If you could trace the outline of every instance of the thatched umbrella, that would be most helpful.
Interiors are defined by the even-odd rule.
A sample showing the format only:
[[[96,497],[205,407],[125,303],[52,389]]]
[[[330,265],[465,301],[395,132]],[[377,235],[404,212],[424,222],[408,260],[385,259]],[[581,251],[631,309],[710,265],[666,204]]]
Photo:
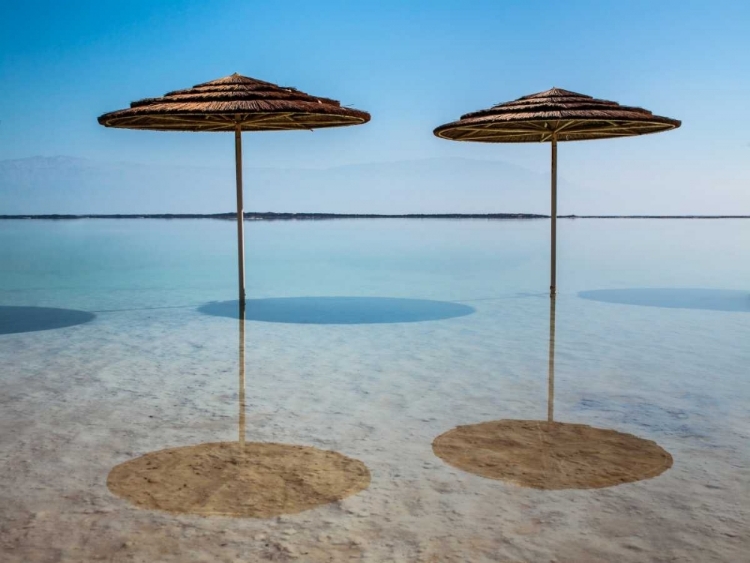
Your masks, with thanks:
[[[236,74],[197,85],[192,88],[170,92],[160,98],[148,98],[131,103],[130,108],[104,114],[98,118],[100,124],[109,127],[166,131],[221,132],[233,131],[235,135],[239,289],[239,302],[242,310],[245,304],[243,204],[241,138],[242,131],[310,130],[320,128],[363,124],[370,120],[370,115],[365,112],[341,106],[338,101],[309,95],[294,88],[284,87]]]
[[[589,96],[557,88],[523,97],[514,101],[499,104],[487,109],[463,115],[460,120],[437,127],[434,131],[435,136],[450,140],[498,143],[551,142],[551,270],[550,294],[553,298],[556,293],[556,230],[557,208],[557,142],[634,136],[674,129],[680,126],[681,121],[653,115],[650,111],[637,107],[621,106],[615,102],[596,99]]]

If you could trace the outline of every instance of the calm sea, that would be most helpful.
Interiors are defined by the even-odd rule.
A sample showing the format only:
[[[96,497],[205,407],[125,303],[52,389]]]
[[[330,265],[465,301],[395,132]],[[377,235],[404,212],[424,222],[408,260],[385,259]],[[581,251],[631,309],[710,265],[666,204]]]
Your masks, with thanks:
[[[606,520],[629,510],[654,511],[655,517],[627,519],[645,550],[659,549],[682,560],[740,560],[743,539],[731,535],[747,524],[750,456],[750,220],[560,220],[554,419],[615,429],[657,442],[675,458],[674,467],[655,479],[587,494],[528,492],[448,468],[430,450],[432,438],[458,425],[505,418],[545,419],[547,415],[549,322],[548,271],[549,222],[545,220],[383,220],[246,222],[248,317],[246,329],[247,439],[306,444],[340,451],[364,461],[374,477],[366,494],[369,531],[396,539],[404,528],[427,537],[491,537],[487,522],[529,522],[531,508],[555,523],[555,535],[502,532],[519,542],[506,560],[552,557],[561,537],[596,540],[599,553],[623,561],[640,561]],[[237,439],[238,325],[225,301],[236,299],[236,225],[219,220],[0,220],[0,352],[2,395],[2,459],[17,469],[0,477],[3,486],[20,512],[46,509],[57,527],[75,529],[79,498],[115,504],[104,483],[109,469],[128,458],[167,447]],[[471,532],[457,528],[451,511],[483,524]],[[432,478],[461,485],[441,496]],[[719,542],[708,556],[694,550]]]

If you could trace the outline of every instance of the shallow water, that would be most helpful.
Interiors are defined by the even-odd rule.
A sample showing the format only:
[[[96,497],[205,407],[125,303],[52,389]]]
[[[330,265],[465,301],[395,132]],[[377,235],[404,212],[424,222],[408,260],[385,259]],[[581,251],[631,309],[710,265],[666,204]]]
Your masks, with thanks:
[[[0,553],[3,561],[199,561],[280,560],[285,561],[742,561],[750,547],[745,531],[750,525],[750,376],[750,312],[732,304],[750,291],[750,220],[560,220],[555,338],[554,420],[628,433],[656,443],[673,457],[673,466],[656,477],[602,489],[537,490],[483,477],[450,466],[432,452],[433,439],[457,426],[501,419],[547,420],[549,381],[548,221],[360,220],[246,223],[248,296],[260,307],[249,307],[245,328],[244,394],[238,369],[239,331],[229,303],[236,298],[234,224],[210,220],[0,221],[0,358],[2,362],[0,409]],[[268,519],[175,514],[135,507],[106,488],[111,469],[139,456],[167,448],[236,440],[243,400],[246,440],[295,444],[339,452],[364,463],[372,478],[367,490],[311,510]],[[36,308],[20,322],[14,307],[52,308],[56,317]]]

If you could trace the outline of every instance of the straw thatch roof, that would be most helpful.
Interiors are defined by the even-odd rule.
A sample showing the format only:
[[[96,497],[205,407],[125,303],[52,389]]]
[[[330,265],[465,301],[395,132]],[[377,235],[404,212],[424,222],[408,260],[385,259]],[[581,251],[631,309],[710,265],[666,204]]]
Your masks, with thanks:
[[[234,131],[239,123],[243,131],[260,131],[321,128],[362,124],[370,120],[370,115],[365,112],[341,106],[339,102],[331,99],[312,96],[293,88],[280,86],[267,82],[235,74],[230,76],[197,85],[192,88],[170,92],[160,98],[148,98],[131,103],[130,108],[104,114],[98,118],[99,124],[110,127],[157,130],[204,131]]]
[[[514,101],[496,105],[489,109],[477,111],[463,115],[460,120],[443,125],[433,130],[436,136],[449,140],[487,142],[540,142],[552,140],[554,134],[559,142],[641,135],[680,127],[681,121],[653,115],[650,111],[636,107],[622,106],[615,102],[596,99],[589,96],[557,88],[547,91],[522,97]]]

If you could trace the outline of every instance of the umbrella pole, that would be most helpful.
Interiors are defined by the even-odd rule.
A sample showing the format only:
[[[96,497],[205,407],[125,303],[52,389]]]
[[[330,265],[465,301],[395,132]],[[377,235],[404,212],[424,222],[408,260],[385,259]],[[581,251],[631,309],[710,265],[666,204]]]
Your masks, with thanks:
[[[556,230],[557,214],[557,139],[554,133],[551,140],[551,253],[550,276],[550,297],[554,299],[557,291],[556,282],[556,261],[557,234]]]
[[[237,211],[238,263],[239,289],[239,304],[241,316],[244,312],[245,306],[245,278],[244,255],[244,220],[243,197],[242,164],[241,129],[241,124],[237,123],[235,130],[235,149],[236,171],[236,189]]]
[[[553,422],[554,406],[554,383],[555,361],[555,341],[556,319],[556,301],[553,297],[550,301],[549,334],[548,377],[548,422]]]

